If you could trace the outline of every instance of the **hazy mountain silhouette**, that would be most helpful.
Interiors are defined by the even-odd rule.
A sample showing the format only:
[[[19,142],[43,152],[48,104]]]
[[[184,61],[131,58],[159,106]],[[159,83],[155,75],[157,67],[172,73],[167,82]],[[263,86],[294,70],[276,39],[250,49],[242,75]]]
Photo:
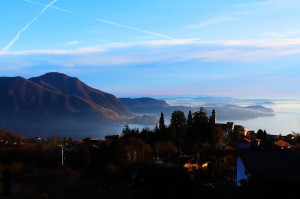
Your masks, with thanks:
[[[69,132],[83,132],[87,129],[95,129],[116,123],[121,123],[125,116],[129,114],[128,110],[123,105],[115,96],[90,87],[85,84],[78,79],[59,73],[48,73],[39,77],[28,79],[20,77],[0,77],[0,116],[0,127],[10,129],[24,133],[41,134],[56,133],[61,134]]]
[[[119,98],[119,99],[127,108],[131,113],[155,113],[158,111],[162,111],[166,108],[170,107],[170,106],[167,102],[163,100],[159,100],[152,98],[142,97],[144,98]]]
[[[100,106],[105,108],[110,109],[118,113],[124,114],[128,114],[128,110],[125,107],[114,95],[107,93],[101,91],[90,87],[75,77],[70,77],[64,74],[54,72],[48,73],[39,77],[30,78],[29,80],[36,83],[42,87],[65,95],[76,96],[81,98],[91,103],[93,103],[97,106]]]
[[[19,133],[29,136],[47,136],[55,134],[63,136],[81,137],[90,136],[101,136],[111,133],[120,133],[124,123],[146,125],[155,125],[161,112],[165,114],[166,122],[174,110],[183,110],[187,116],[188,110],[194,112],[199,110],[199,107],[178,106],[171,106],[166,101],[150,98],[123,98],[117,99],[114,95],[98,90],[87,85],[77,78],[68,76],[60,73],[52,72],[41,76],[28,79],[20,77],[0,77],[0,128],[4,128],[7,130],[13,130]],[[220,106],[217,101],[212,101],[217,104],[207,104],[205,107],[209,115],[212,109],[216,109],[220,120],[246,119],[273,115],[272,109],[268,109],[260,105],[255,105],[247,107],[242,107],[230,104],[223,104]]]
[[[206,103],[203,105],[209,116],[214,108],[217,112],[219,120],[225,120],[229,121],[234,120],[243,120],[252,119],[260,117],[274,116],[272,108],[265,108],[263,105],[241,106],[223,102],[230,100],[234,101],[238,100],[233,98],[227,97],[200,97],[193,100],[206,102],[212,99],[212,103]],[[174,106],[170,105],[164,100],[159,100],[151,98],[118,98],[128,109],[131,113],[136,114],[142,115],[146,114],[147,117],[132,118],[130,121],[134,123],[141,123],[146,124],[147,121],[156,121],[153,119],[151,120],[151,116],[155,116],[157,121],[159,117],[161,112],[163,112],[167,123],[170,118],[171,114],[176,110],[180,110],[184,112],[187,117],[189,111],[195,112],[199,110],[200,107],[192,106]],[[154,122],[151,123],[154,124]]]

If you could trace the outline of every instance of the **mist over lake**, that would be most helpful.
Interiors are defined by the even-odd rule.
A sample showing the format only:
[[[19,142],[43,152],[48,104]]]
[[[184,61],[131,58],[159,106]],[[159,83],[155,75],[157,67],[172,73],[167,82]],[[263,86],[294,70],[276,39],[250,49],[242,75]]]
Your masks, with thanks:
[[[285,135],[294,132],[300,133],[300,99],[240,99],[230,98],[218,99],[214,101],[202,101],[196,100],[192,97],[184,97],[182,98],[169,98],[166,100],[169,104],[174,105],[178,105],[193,106],[197,107],[201,106],[205,107],[209,104],[213,103],[216,107],[221,106],[225,104],[229,104],[241,106],[261,105],[267,108],[271,108],[274,112],[274,116],[263,117],[259,117],[254,119],[238,120],[232,120],[235,124],[242,125],[248,129],[256,131],[259,129],[266,130],[270,134],[280,134]],[[228,120],[221,120],[217,118],[217,123],[226,123]]]
[[[255,119],[252,119],[244,121],[235,121],[242,124],[248,128],[248,130],[254,130],[261,129],[265,130],[270,134],[280,134],[285,135],[291,133],[292,131],[295,132],[299,133],[300,131],[300,101],[298,100],[276,100],[273,105],[268,105],[268,107],[273,109],[275,114],[275,116],[271,117],[263,117]]]

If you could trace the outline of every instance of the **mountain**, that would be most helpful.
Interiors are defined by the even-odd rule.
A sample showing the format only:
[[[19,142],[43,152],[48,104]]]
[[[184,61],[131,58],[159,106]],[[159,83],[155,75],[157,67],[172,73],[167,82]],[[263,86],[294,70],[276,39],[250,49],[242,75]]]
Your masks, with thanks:
[[[27,79],[20,77],[0,77],[0,128],[11,130],[29,137],[36,136],[47,136],[51,135],[70,136],[76,138],[82,138],[86,136],[103,136],[112,133],[120,133],[125,123],[147,126],[155,125],[161,112],[163,112],[167,124],[173,111],[178,110],[182,111],[187,115],[189,111],[195,112],[199,110],[199,106],[172,106],[165,101],[152,98],[121,98],[117,99],[114,95],[98,90],[87,85],[75,77],[71,77],[61,73],[51,72],[38,77]],[[255,101],[255,104],[245,107],[226,103],[234,98],[209,98],[205,97],[196,99],[197,103],[203,104],[209,116],[213,108],[216,109],[219,120],[240,120],[274,115],[272,109],[266,108]],[[206,104],[207,100],[210,104]]]
[[[105,126],[122,123],[124,119],[129,113],[125,106],[113,95],[90,87],[83,83],[78,78],[70,77],[64,74],[58,73],[48,73],[39,77],[27,79],[20,77],[0,77],[0,127],[29,135],[44,135],[56,133],[61,134],[83,133],[88,130],[103,130]]]
[[[53,73],[48,73],[39,77],[30,78],[29,80],[36,83],[42,87],[65,95],[76,96],[86,100],[97,105],[114,111],[121,114],[128,114],[128,111],[125,107],[114,95],[107,93],[101,91],[88,86],[77,78],[68,76],[64,74],[52,72]]]
[[[194,100],[198,101],[207,102],[231,102],[236,100],[235,98],[229,97],[213,96],[198,96],[200,97],[196,97]]]
[[[170,107],[170,106],[167,102],[163,100],[159,100],[152,98],[142,97],[144,98],[119,98],[119,99],[127,108],[131,113],[155,113],[155,112],[164,110],[166,108]]]
[[[233,104],[223,103],[236,100],[234,98],[226,97],[201,97],[192,100],[192,102],[200,102],[207,112],[208,116],[209,116],[214,108],[217,111],[218,119],[223,121],[244,120],[257,118],[262,117],[274,116],[273,110],[271,108],[267,108],[261,105],[241,106]],[[194,112],[199,111],[200,106],[173,106],[169,104],[164,100],[159,100],[151,98],[118,98],[128,109],[131,113],[142,115],[139,118],[135,117],[130,120],[126,120],[133,123],[146,124],[150,121],[153,126],[157,121],[159,117],[161,112],[163,111],[165,118],[167,124],[170,119],[170,117],[173,111],[180,110],[184,112],[187,117],[188,112],[190,111]],[[173,99],[173,103],[180,104],[181,100],[179,99],[179,103]],[[144,116],[147,115],[147,117]]]

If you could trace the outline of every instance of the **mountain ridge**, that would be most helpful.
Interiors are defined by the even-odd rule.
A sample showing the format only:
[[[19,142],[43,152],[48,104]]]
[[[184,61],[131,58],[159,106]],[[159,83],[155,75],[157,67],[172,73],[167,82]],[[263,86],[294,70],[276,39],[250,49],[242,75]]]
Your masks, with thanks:
[[[38,77],[27,79],[20,77],[0,77],[0,127],[18,131],[23,128],[23,131],[27,134],[37,134],[35,133],[46,134],[52,132],[53,130],[63,132],[65,131],[65,126],[69,126],[69,133],[78,131],[81,127],[86,125],[87,129],[94,125],[96,129],[109,124],[118,124],[123,122],[125,117],[130,114],[126,107],[113,95],[90,87],[82,82],[77,78],[73,78],[61,73],[48,73]],[[55,128],[50,129],[51,126]]]
[[[72,136],[76,134],[84,136],[87,131],[96,133],[120,133],[125,123],[132,124],[141,124],[146,126],[155,125],[161,112],[164,113],[166,121],[170,119],[172,112],[176,110],[181,110],[187,115],[188,111],[194,112],[199,110],[199,107],[193,107],[178,105],[169,105],[167,101],[148,97],[132,98],[118,98],[112,94],[90,87],[79,79],[62,73],[51,72],[40,76],[27,79],[19,76],[15,77],[0,77],[0,128],[10,129],[28,135],[50,135],[54,132],[64,135]],[[216,109],[220,120],[246,119],[260,117],[273,116],[272,109],[267,108],[257,104],[246,107],[239,106],[231,104],[224,104],[224,98],[214,98],[213,103],[204,105],[209,115],[212,109]],[[217,100],[221,100],[221,105]],[[89,136],[94,135],[89,132]],[[234,98],[226,98],[226,100]]]

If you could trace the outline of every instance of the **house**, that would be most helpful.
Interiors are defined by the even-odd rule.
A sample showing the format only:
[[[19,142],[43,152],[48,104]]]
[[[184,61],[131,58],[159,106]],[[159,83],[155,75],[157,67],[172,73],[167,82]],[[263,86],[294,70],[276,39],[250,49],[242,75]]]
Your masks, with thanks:
[[[118,140],[120,137],[120,136],[116,134],[117,135],[106,135],[105,137],[105,141],[109,143],[110,144],[114,141]]]
[[[255,176],[257,178],[266,179],[270,178],[279,177],[282,179],[296,179],[300,180],[300,156],[293,152],[289,150],[244,150],[238,152],[238,155],[236,165],[236,185],[241,187],[243,181],[247,181],[251,178]]]
[[[189,172],[200,171],[206,171],[208,167],[209,162],[205,162],[204,164],[201,164],[200,161],[196,160],[198,159],[192,158],[190,159],[183,165],[184,169],[185,169]]]
[[[215,125],[216,128],[222,130],[225,137],[225,138],[231,133],[235,131],[236,131],[240,132],[238,133],[245,136],[247,134],[247,130],[244,126],[240,125],[235,125],[234,122],[220,123],[216,123],[216,112],[214,108],[212,111],[212,114],[210,118],[210,123],[214,125]]]
[[[190,159],[190,160],[186,162],[183,166],[188,172],[192,172],[196,170],[200,170],[201,166],[201,164],[197,159],[193,158]]]
[[[233,132],[234,128],[234,122],[228,122],[226,123],[216,123],[215,126],[216,128],[222,130],[225,137],[226,137],[231,133]]]
[[[95,138],[88,137],[81,140],[87,145],[95,148],[99,148],[101,143],[101,141]]]
[[[247,130],[244,126],[240,125],[235,125],[234,130],[238,132],[239,132],[240,135],[246,136],[248,131]]]
[[[222,149],[212,149],[208,151],[203,151],[205,152],[201,153],[200,157],[201,162],[209,162],[209,168],[213,170],[229,170],[235,167],[235,157],[236,152],[235,148],[231,147],[227,146],[229,147],[225,147]]]
[[[280,140],[274,142],[274,145],[282,149],[286,149],[291,147],[291,143],[290,145],[289,143],[285,141],[280,139]]]
[[[250,139],[256,139],[256,135],[255,131],[252,130],[247,132],[246,137],[248,137]]]

